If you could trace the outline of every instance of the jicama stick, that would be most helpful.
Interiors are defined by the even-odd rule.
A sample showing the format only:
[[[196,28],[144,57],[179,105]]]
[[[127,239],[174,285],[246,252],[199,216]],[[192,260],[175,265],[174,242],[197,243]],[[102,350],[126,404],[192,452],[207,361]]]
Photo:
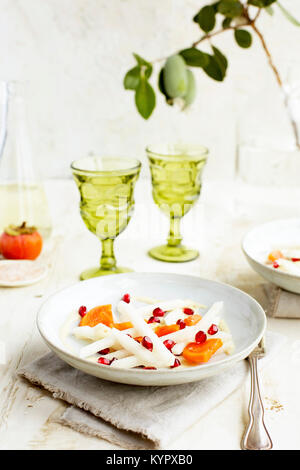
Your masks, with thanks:
[[[227,354],[231,353],[234,349],[234,346],[231,334],[228,332],[218,330],[220,331],[215,335],[207,335],[208,338],[218,338],[222,339],[223,343],[222,350]],[[106,358],[110,359],[114,358],[121,359],[128,356],[132,357],[124,348],[119,350],[105,355]],[[187,341],[176,343],[172,349],[172,353],[177,356],[177,355],[181,355],[182,352],[185,347],[191,340]],[[130,367],[135,367],[143,364],[138,364],[138,360],[135,365]],[[125,365],[124,368],[128,368]]]
[[[110,335],[106,336],[105,338],[101,339],[81,348],[80,353],[80,357],[87,357],[105,348],[114,346],[116,343],[117,347],[118,345],[115,340],[115,338],[112,334],[112,330],[113,329],[109,328],[110,332]],[[134,335],[136,331],[132,328],[125,330],[122,331],[127,334]],[[79,327],[82,328],[84,327]]]
[[[278,265],[288,272],[289,274],[293,274],[297,276],[299,276],[300,274],[300,270],[299,266],[296,265],[299,263],[295,263],[295,262],[283,259],[278,259],[277,261]]]
[[[135,357],[136,356],[131,355],[131,356],[115,361],[114,360],[111,364],[111,367],[118,368],[127,369],[137,367],[144,364],[142,361]]]
[[[167,349],[163,343],[153,331],[152,329],[141,317],[138,311],[134,311],[134,310],[130,305],[124,302],[121,307],[122,311],[126,314],[133,325],[136,331],[143,336],[148,336],[151,340],[153,344],[153,354],[157,355],[158,359],[166,366],[170,366],[174,364],[175,356]]]
[[[186,318],[182,308],[176,308],[164,316],[164,321],[166,325],[169,325],[174,324],[180,319]]]
[[[196,334],[200,329],[208,328],[213,321],[218,322],[216,315],[220,315],[223,309],[223,302],[216,302],[208,311],[200,321],[196,325],[191,327],[187,327],[183,330],[177,331],[179,332],[171,333],[162,337],[163,341],[167,339],[173,339],[177,344],[173,347],[172,353],[177,355],[181,354],[181,353],[188,342],[193,341]],[[122,310],[127,314],[128,310],[122,306]],[[134,324],[133,320],[131,319],[132,323]],[[151,336],[147,334],[149,337]]]
[[[115,338],[123,347],[125,349],[131,353],[141,364],[137,365],[146,365],[159,367],[163,367],[166,362],[162,360],[153,352],[151,352],[142,346],[135,340],[127,335],[123,332],[115,329],[113,329],[113,334]],[[113,364],[119,361],[115,361],[111,364]],[[114,367],[118,367],[116,363]],[[172,363],[174,363],[174,359]]]
[[[280,250],[283,255],[287,258],[293,258],[300,259],[300,249],[298,248],[283,248]]]
[[[129,352],[124,349],[120,349],[118,350],[117,350],[102,356],[110,360],[114,358],[117,359],[122,359],[129,356],[130,354]]]
[[[225,332],[219,331],[216,335],[211,335],[207,334],[207,338],[221,338],[224,346],[226,344],[229,348],[231,341],[232,343],[232,338],[230,334]],[[174,347],[172,349],[173,354],[177,355],[181,355],[182,352],[188,343],[194,341],[194,337],[193,339],[176,343]]]
[[[96,353],[100,350],[112,347],[116,344],[116,341],[114,336],[111,335],[103,339],[99,340],[81,348],[79,355],[81,358],[85,358],[90,356]]]
[[[215,324],[218,321],[223,309],[223,305],[224,305],[222,301],[213,304],[212,306],[199,322],[195,325],[190,327],[185,328],[176,332],[171,333],[162,337],[164,339],[171,339],[177,343],[187,341],[193,341],[195,335],[198,331],[207,329],[214,320]]]
[[[148,305],[141,307],[140,307],[135,310],[136,314],[144,318],[149,316],[152,315],[154,309],[159,308],[163,310],[164,311],[170,311],[175,309],[176,308],[181,308],[185,307],[185,304],[183,300],[178,299],[176,300],[171,300],[167,301],[159,302],[156,304]],[[124,304],[128,306],[124,301],[120,301],[117,307],[118,311],[121,315],[125,317],[126,315],[126,309],[124,309]]]
[[[161,302],[159,301],[161,300],[152,298],[140,296],[131,296],[131,299],[135,301],[144,303],[149,304],[155,304]]]
[[[111,334],[111,328],[103,324],[99,324],[93,327],[87,326],[83,326],[75,327],[72,332],[77,338],[82,339],[98,340],[103,338]]]
[[[162,303],[162,301],[158,299],[147,297],[141,296],[137,296],[133,295],[132,294],[131,299],[135,301],[144,303],[149,304],[157,304]],[[189,299],[185,299],[183,302],[184,302],[184,306],[187,307],[194,308],[192,307],[199,308],[206,308],[206,306],[195,301]]]

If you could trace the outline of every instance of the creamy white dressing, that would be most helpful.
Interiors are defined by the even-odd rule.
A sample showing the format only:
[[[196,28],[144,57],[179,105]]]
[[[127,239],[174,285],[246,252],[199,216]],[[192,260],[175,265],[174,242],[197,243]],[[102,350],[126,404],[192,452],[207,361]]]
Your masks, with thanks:
[[[72,345],[68,339],[74,326],[74,321],[75,323],[77,319],[78,320],[78,324],[80,318],[77,311],[72,311],[68,316],[66,320],[63,324],[61,328],[60,327],[59,336],[61,341],[67,350],[73,354],[77,354],[77,352],[73,345]]]

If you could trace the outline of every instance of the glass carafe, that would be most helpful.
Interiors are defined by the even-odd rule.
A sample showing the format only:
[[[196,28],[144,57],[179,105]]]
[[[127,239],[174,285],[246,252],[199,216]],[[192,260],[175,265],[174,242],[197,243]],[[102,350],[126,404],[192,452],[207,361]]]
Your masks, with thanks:
[[[30,146],[30,141],[26,124],[26,113],[24,100],[25,90],[25,83],[11,81],[1,83],[1,104],[2,108],[0,138],[0,234],[9,224],[20,225],[25,222],[30,226],[35,226],[44,238],[51,234],[51,219],[45,192],[42,184],[37,177],[33,162],[32,152]]]

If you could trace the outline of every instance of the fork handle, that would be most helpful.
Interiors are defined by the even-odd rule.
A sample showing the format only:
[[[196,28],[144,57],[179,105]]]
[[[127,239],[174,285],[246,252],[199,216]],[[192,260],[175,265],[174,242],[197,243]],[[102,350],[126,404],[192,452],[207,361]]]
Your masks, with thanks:
[[[249,417],[249,422],[242,441],[242,450],[272,450],[273,444],[265,425],[264,420],[264,410],[260,392],[257,368],[258,359],[254,356],[248,358],[250,366],[251,376],[251,393],[248,411]]]

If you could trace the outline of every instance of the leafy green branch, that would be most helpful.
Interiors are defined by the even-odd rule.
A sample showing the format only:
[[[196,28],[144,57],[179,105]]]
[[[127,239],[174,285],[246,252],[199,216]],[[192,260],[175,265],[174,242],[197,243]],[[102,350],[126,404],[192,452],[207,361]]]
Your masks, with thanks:
[[[193,21],[198,25],[202,32],[201,38],[192,43],[190,47],[180,50],[167,57],[151,61],[147,61],[137,54],[133,54],[136,62],[135,66],[128,71],[124,78],[124,86],[126,90],[132,90],[135,95],[135,103],[138,111],[143,118],[147,119],[151,116],[156,104],[156,94],[150,83],[154,64],[162,62],[163,64],[158,75],[158,89],[163,94],[168,105],[179,104],[182,109],[191,105],[196,95],[196,80],[192,68],[200,69],[208,76],[217,81],[221,82],[225,79],[228,66],[228,61],[224,54],[212,42],[215,36],[228,32],[232,32],[235,41],[240,48],[247,49],[252,45],[252,34],[258,37],[277,82],[285,97],[285,102],[293,130],[296,144],[300,149],[300,139],[296,123],[291,114],[287,95],[279,71],[275,65],[271,54],[264,37],[257,25],[261,12],[273,15],[275,5],[289,21],[296,26],[300,26],[300,22],[292,16],[278,0],[248,0],[244,3],[240,0],[218,0],[201,8],[199,12],[194,16]],[[210,53],[201,50],[200,46],[206,40],[210,46]]]

